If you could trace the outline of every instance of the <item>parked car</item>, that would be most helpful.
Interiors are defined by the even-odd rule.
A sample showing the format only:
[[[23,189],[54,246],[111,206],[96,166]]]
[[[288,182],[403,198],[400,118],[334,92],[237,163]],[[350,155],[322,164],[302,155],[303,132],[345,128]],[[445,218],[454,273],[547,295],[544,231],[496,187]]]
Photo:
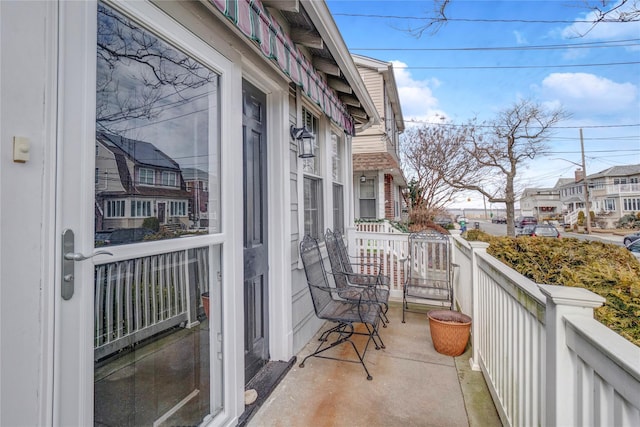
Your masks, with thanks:
[[[445,228],[453,224],[451,217],[443,216],[436,216],[433,222],[438,225]]]
[[[517,228],[521,228],[526,225],[534,225],[538,223],[537,219],[535,217],[531,216],[520,216],[515,219],[515,227]]]
[[[97,231],[95,232],[94,241],[94,246],[98,247],[106,244],[105,241],[108,240],[111,235],[112,231],[113,230],[106,230],[102,231]]]
[[[146,228],[124,228],[122,229],[117,229],[112,231],[110,237],[104,241],[104,245],[116,245],[125,244],[143,241],[145,237],[156,233],[154,231]]]
[[[459,216],[457,219],[457,223],[460,224],[463,222],[466,224],[470,223],[469,222],[467,218],[462,216]]]
[[[506,221],[506,217],[500,216],[493,216],[491,220],[492,223],[502,224],[506,224],[507,220]]]
[[[624,236],[623,242],[625,246],[629,246],[632,243],[640,239],[640,231],[638,232],[637,232],[630,234]]]
[[[640,239],[636,239],[636,240],[627,245],[625,245],[628,250],[639,260],[640,260]]]
[[[547,224],[529,224],[521,228],[521,232],[517,235],[522,235],[534,237],[548,237],[559,238],[560,234],[558,230],[553,225]]]

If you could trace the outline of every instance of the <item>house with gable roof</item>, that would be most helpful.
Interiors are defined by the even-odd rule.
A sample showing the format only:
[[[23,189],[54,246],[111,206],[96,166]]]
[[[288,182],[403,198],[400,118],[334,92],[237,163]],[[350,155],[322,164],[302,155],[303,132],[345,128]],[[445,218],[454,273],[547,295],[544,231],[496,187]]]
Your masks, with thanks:
[[[355,211],[355,217],[365,219],[381,219],[400,220],[403,206],[402,190],[408,185],[400,166],[399,153],[400,134],[404,131],[405,127],[392,63],[358,55],[352,55],[361,76],[374,102],[381,119],[380,123],[370,127],[353,138],[353,172]]]
[[[156,217],[161,227],[169,225],[173,227],[184,228],[188,226],[188,213],[189,195],[178,163],[151,143],[127,138],[99,131],[96,135],[96,208],[99,213],[95,216],[96,230],[109,230],[121,228],[140,228],[145,218]]]

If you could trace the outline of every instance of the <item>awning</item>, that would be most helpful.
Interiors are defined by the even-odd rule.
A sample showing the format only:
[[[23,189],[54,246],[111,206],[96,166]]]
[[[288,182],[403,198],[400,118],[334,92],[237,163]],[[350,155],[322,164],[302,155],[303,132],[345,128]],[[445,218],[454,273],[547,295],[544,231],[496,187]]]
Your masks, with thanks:
[[[346,107],[338,98],[336,93],[316,71],[283,30],[276,20],[272,19],[262,4],[261,0],[208,0],[222,13],[250,40],[258,45],[263,55],[272,61],[320,107],[324,113],[351,135],[355,134],[354,122]]]

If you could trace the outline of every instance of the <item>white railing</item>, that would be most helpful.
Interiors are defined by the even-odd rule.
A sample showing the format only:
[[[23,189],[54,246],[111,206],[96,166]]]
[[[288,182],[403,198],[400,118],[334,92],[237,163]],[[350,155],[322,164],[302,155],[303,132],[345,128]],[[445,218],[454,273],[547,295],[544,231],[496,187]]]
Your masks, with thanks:
[[[391,297],[396,298],[402,298],[402,284],[404,281],[404,262],[408,253],[408,233],[357,232],[353,229],[348,229],[347,235],[349,255],[361,258],[361,262],[365,266],[362,272],[367,273],[371,273],[377,270],[390,277],[391,289]],[[368,266],[373,266],[373,269],[367,270]]]
[[[356,230],[360,232],[381,233],[403,233],[394,227],[387,219],[383,221],[368,222],[364,221],[356,223]]]
[[[584,209],[577,209],[564,216],[564,223],[567,224],[574,225],[572,224],[577,224],[578,220],[578,215],[580,211],[584,211]]]
[[[463,312],[472,316],[472,367],[482,371],[504,425],[525,426],[599,425],[640,426],[640,348],[593,319],[593,309],[604,302],[603,298],[585,289],[536,284],[486,253],[487,243],[469,242],[454,234],[453,239],[453,262],[458,265],[454,279],[454,292],[457,307]],[[402,297],[402,259],[407,252],[408,234],[364,233],[348,230],[349,250],[351,254],[371,253],[381,260],[381,265],[396,265],[397,271],[390,270],[393,297]]]
[[[99,265],[95,266],[94,335],[94,358],[98,360],[122,349],[182,323],[189,324],[196,320],[196,309],[201,306],[200,293],[208,291],[208,247],[178,251]]]

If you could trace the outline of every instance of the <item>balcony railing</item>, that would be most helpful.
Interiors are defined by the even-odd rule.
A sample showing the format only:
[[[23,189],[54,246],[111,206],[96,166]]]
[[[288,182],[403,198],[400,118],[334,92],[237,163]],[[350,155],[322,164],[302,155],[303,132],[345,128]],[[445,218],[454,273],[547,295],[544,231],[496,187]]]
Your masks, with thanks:
[[[94,359],[98,360],[144,340],[166,330],[182,324],[188,326],[197,320],[197,311],[201,306],[200,293],[208,291],[208,247],[191,249],[102,264],[95,267],[95,280]]]
[[[459,265],[454,276],[455,305],[463,312],[472,316],[472,368],[482,371],[503,423],[507,425],[640,425],[640,349],[594,319],[592,310],[603,303],[603,298],[585,289],[536,284],[486,253],[487,243],[468,241],[453,235],[453,262]],[[401,260],[407,253],[407,234],[366,233],[351,229],[347,232],[350,255],[368,254],[392,280],[392,297],[401,297],[404,277]]]

